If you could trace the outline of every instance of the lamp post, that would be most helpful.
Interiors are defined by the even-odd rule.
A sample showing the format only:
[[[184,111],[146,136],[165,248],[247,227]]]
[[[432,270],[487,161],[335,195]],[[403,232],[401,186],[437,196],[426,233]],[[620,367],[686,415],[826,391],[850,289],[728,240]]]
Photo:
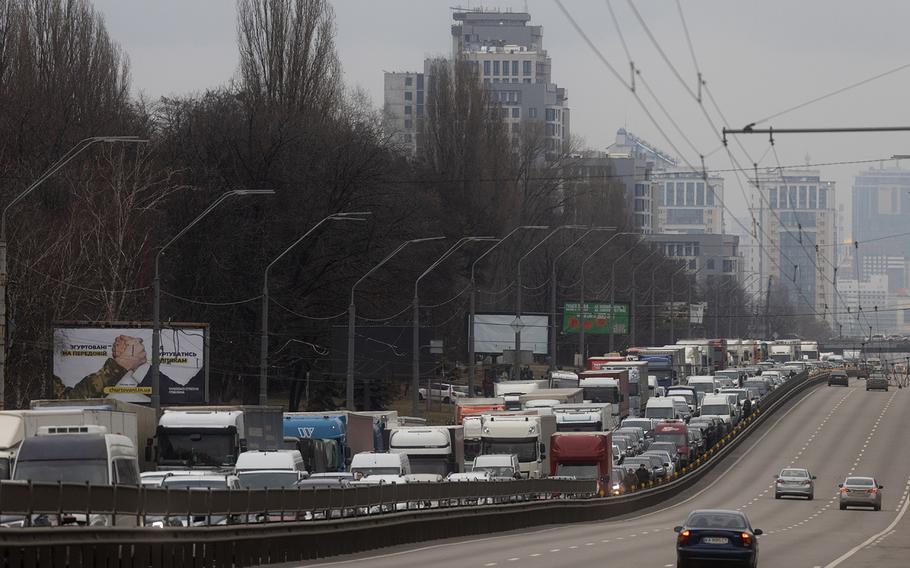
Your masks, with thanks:
[[[640,261],[637,265],[633,267],[631,277],[631,284],[632,300],[630,314],[630,322],[631,328],[629,337],[630,339],[630,346],[637,346],[637,328],[636,324],[637,306],[636,272],[650,257],[657,253],[658,249],[656,248]]]
[[[7,220],[10,209],[34,191],[43,183],[89,147],[97,143],[144,143],[148,141],[134,136],[100,136],[83,139],[75,145],[55,162],[25,189],[21,192],[9,203],[5,206],[0,214],[0,410],[5,409],[5,395],[6,379],[5,375],[7,344],[7,288],[8,276],[7,243]]]
[[[160,334],[161,330],[160,315],[160,260],[164,253],[169,247],[222,203],[232,197],[250,195],[272,195],[275,191],[268,189],[262,190],[233,190],[225,192],[217,198],[191,222],[159,249],[155,256],[154,277],[153,325],[152,365],[151,363],[152,387],[151,403],[157,418],[160,414]]]
[[[670,345],[675,344],[676,341],[675,336],[675,300],[674,287],[675,277],[678,273],[687,268],[685,261],[683,261],[682,266],[670,275]],[[688,309],[687,314],[688,316]]]
[[[476,357],[474,342],[474,325],[476,306],[476,286],[475,273],[476,267],[481,260],[491,253],[517,232],[521,230],[544,230],[550,228],[547,226],[536,226],[527,225],[517,227],[504,236],[495,244],[489,248],[474,261],[471,266],[470,279],[469,313],[468,330],[468,347],[469,351],[468,360],[468,384],[469,398],[474,396]]]
[[[615,269],[618,262],[623,258],[634,251],[638,244],[645,240],[646,236],[643,236],[625,252],[615,259],[611,266],[611,275],[610,284],[611,288],[610,305],[610,324],[609,347],[610,353],[614,352],[615,346],[615,327],[614,323],[615,313],[615,291],[616,287],[615,282]]]
[[[622,232],[614,234],[597,248],[583,260],[581,265],[580,300],[579,342],[579,355],[582,360],[582,366],[584,363],[586,353],[585,346],[585,330],[584,326],[585,302],[584,298],[585,286],[585,267],[589,261],[595,257],[598,253],[617,237],[631,235],[636,235],[639,233],[627,232]],[[611,310],[611,315],[610,326],[613,327],[613,314]]]
[[[496,241],[501,240],[494,237],[462,237],[426,269],[414,282],[413,309],[412,342],[412,380],[411,391],[412,405],[411,409],[414,416],[418,415],[418,402],[420,351],[419,322],[419,302],[418,289],[420,281],[460,248],[468,242]],[[427,395],[428,401],[431,394],[428,390]]]
[[[519,358],[521,350],[521,335],[524,325],[521,320],[522,310],[522,274],[521,269],[523,261],[538,248],[563,229],[583,229],[587,227],[576,225],[563,225],[557,227],[542,239],[519,259],[517,269],[516,284],[517,288],[516,293],[516,317],[511,326],[515,333],[515,344],[512,368],[512,380],[517,380],[519,377],[518,372]]]
[[[550,305],[551,318],[550,333],[550,363],[549,368],[552,373],[556,368],[557,342],[558,327],[557,326],[557,264],[560,258],[568,252],[576,245],[580,243],[586,236],[595,231],[615,231],[615,227],[591,227],[555,257],[552,263],[550,280],[551,284]]]
[[[364,216],[371,215],[371,212],[364,212],[345,212],[332,214],[322,219],[289,246],[268,264],[264,272],[263,280],[261,314],[260,365],[259,405],[264,406],[267,400],[268,359],[269,337],[269,289],[268,284],[269,272],[274,265],[327,221],[365,221]]]
[[[348,312],[348,338],[346,385],[346,408],[352,411],[356,409],[354,401],[354,375],[355,341],[356,312],[355,301],[355,291],[358,285],[407,247],[412,244],[444,240],[446,237],[431,237],[412,239],[402,243],[382,260],[357,280],[351,288]]]

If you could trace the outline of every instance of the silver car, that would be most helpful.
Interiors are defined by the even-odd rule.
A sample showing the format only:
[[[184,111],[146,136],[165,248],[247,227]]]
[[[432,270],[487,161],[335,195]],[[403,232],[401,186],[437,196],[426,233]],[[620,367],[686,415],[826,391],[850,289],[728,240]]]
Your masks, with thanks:
[[[882,506],[882,493],[883,485],[879,485],[875,479],[871,477],[847,477],[843,484],[838,485],[840,489],[839,496],[840,509],[844,510],[849,506],[856,506],[871,507],[876,511],[880,511]]]
[[[887,392],[889,389],[888,379],[882,374],[877,374],[873,373],[866,381],[866,391],[873,390],[883,390]]]
[[[792,496],[803,496],[810,500],[814,500],[814,481],[816,477],[810,474],[809,470],[802,468],[783,468],[779,475],[775,476],[775,499],[779,499],[783,496],[787,495]]]

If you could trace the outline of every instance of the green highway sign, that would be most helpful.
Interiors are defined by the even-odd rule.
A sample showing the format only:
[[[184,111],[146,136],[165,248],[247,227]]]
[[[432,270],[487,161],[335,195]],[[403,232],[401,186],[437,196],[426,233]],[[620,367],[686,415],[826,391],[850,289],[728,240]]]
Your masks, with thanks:
[[[611,307],[610,303],[593,303],[585,302],[583,310],[580,302],[565,302],[563,312],[563,333],[578,333],[583,325],[586,334],[609,334],[612,326],[614,334],[627,334],[629,327],[629,303],[617,303]]]

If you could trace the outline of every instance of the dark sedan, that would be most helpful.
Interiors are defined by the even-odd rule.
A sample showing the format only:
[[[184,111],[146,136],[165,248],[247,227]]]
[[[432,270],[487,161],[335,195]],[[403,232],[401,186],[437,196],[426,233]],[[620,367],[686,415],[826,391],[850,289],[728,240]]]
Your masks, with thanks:
[[[708,562],[723,566],[739,566],[756,568],[758,558],[758,542],[756,537],[762,534],[762,529],[754,529],[744,513],[734,510],[697,510],[690,513],[684,525],[675,527],[677,534],[677,568],[688,568]]]
[[[836,385],[849,386],[849,380],[847,372],[843,370],[835,370],[830,372],[827,382],[828,386]]]

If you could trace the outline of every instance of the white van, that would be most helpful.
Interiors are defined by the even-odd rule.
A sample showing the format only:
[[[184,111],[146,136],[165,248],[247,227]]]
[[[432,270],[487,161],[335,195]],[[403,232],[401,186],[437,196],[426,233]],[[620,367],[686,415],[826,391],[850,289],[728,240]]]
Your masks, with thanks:
[[[409,459],[407,455],[402,453],[389,453],[361,452],[354,455],[350,467],[350,472],[355,475],[355,480],[368,477],[372,475],[385,476],[397,476],[402,477],[411,474],[411,469]]]
[[[304,461],[299,450],[253,450],[240,453],[235,466],[235,473],[242,487],[250,489],[258,489],[292,487],[299,481],[306,478],[308,474],[305,469]]]
[[[18,453],[12,479],[37,482],[57,482],[99,485],[125,485],[138,486],[140,482],[137,450],[129,437],[117,434],[109,434],[104,426],[45,426],[38,428],[37,435],[24,439]]]
[[[719,386],[718,386],[714,376],[690,376],[687,380],[687,385],[694,388],[696,392],[696,396],[700,399],[702,396],[710,394],[715,394]]]
[[[669,398],[672,400],[679,416],[684,420],[688,421],[692,415],[687,400],[684,396],[675,395],[671,395]]]
[[[521,478],[520,464],[518,455],[514,454],[488,454],[476,456],[471,472],[487,472],[493,480],[508,480]]]
[[[680,419],[677,403],[670,397],[662,397],[648,400],[645,412],[645,418],[664,420],[671,419]]]
[[[702,403],[700,416],[705,417],[715,417],[723,420],[727,430],[729,431],[735,419],[735,409],[728,394],[711,394],[704,397]]]

